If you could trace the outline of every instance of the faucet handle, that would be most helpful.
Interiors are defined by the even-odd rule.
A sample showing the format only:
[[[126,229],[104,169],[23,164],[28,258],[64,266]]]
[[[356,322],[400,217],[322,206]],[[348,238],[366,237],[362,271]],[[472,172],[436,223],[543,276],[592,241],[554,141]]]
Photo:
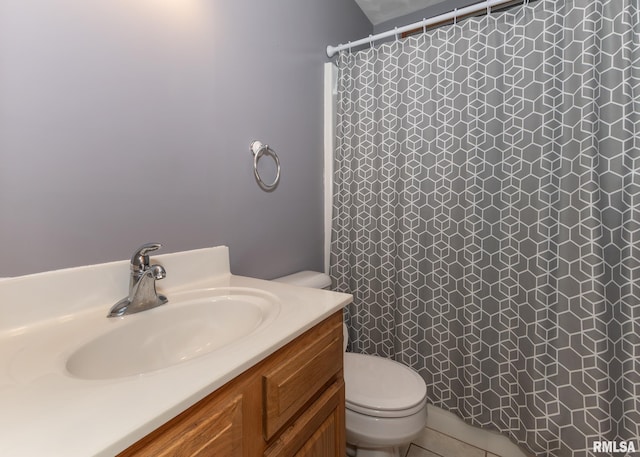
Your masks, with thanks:
[[[149,258],[148,253],[157,250],[163,246],[159,243],[146,243],[138,248],[133,255],[131,259],[131,270],[134,272],[142,272],[149,268]]]
[[[152,266],[148,269],[152,272],[151,273],[155,280],[160,280],[165,278],[166,276],[166,272],[165,268],[160,265],[157,265],[157,264]]]

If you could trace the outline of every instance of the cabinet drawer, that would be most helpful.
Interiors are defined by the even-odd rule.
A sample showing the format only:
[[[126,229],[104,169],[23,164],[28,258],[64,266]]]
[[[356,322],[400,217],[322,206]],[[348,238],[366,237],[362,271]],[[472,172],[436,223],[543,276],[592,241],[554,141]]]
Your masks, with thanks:
[[[344,420],[344,382],[340,379],[328,387],[318,399],[290,426],[280,436],[265,452],[264,457],[343,457],[346,453],[345,429]]]
[[[342,318],[341,313],[337,313],[321,324],[319,328],[312,334],[306,334],[301,337],[301,341],[289,350],[284,351],[280,362],[275,368],[263,374],[264,410],[264,435],[266,440],[271,439],[289,420],[293,418],[302,407],[311,400],[331,381],[341,372],[343,364],[342,329]]]

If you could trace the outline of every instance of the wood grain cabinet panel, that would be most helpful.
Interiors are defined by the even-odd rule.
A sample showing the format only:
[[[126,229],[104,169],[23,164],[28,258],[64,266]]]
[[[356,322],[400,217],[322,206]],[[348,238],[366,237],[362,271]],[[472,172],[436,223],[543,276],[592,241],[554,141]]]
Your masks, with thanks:
[[[326,389],[322,395],[291,425],[284,431],[265,453],[265,457],[343,457],[346,453],[346,447],[344,423],[344,382],[340,379]]]
[[[335,419],[333,415],[330,415],[304,446],[295,454],[295,457],[336,457],[339,455],[335,453],[335,442],[336,436],[335,423]]]
[[[172,422],[170,427],[162,428],[155,432],[152,439],[144,439],[121,454],[120,457],[148,456],[167,457],[204,457],[208,456],[231,457],[243,456],[243,446],[242,395],[237,395],[226,403],[215,401],[196,405],[197,407],[178,417]]]
[[[294,347],[282,357],[282,361],[263,375],[264,400],[265,414],[264,433],[267,440],[271,438],[308,402],[329,382],[342,370],[343,362],[342,331],[342,320],[333,319],[325,322],[313,335],[301,344]]]
[[[238,396],[231,404],[226,406],[222,411],[212,414],[209,420],[203,422],[202,427],[194,427],[186,434],[180,437],[179,443],[174,446],[177,452],[165,455],[181,455],[197,457],[217,456],[224,457],[237,457],[243,454],[242,449],[243,445],[242,438],[243,433],[242,422],[242,397]]]

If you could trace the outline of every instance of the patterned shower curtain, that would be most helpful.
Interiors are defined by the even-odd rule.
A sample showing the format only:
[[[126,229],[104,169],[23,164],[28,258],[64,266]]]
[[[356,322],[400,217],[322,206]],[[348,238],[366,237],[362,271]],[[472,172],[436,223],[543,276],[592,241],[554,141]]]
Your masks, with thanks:
[[[472,425],[495,429],[537,456],[605,456],[593,450],[594,441],[631,441],[638,449],[640,433],[640,7],[637,0],[539,0],[513,9],[463,21],[402,40],[338,56],[339,82],[331,272],[337,290],[355,294],[347,313],[352,350],[394,358],[416,369],[427,381],[429,402],[457,414]]]

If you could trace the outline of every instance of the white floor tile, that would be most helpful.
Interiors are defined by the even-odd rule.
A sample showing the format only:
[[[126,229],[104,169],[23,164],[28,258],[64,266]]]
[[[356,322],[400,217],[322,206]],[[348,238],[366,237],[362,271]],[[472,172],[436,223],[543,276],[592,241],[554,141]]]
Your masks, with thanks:
[[[406,456],[407,457],[441,457],[439,455],[412,444],[409,448],[409,450]]]
[[[485,457],[486,451],[457,440],[431,429],[427,428],[423,434],[413,442],[418,446],[443,457]]]

